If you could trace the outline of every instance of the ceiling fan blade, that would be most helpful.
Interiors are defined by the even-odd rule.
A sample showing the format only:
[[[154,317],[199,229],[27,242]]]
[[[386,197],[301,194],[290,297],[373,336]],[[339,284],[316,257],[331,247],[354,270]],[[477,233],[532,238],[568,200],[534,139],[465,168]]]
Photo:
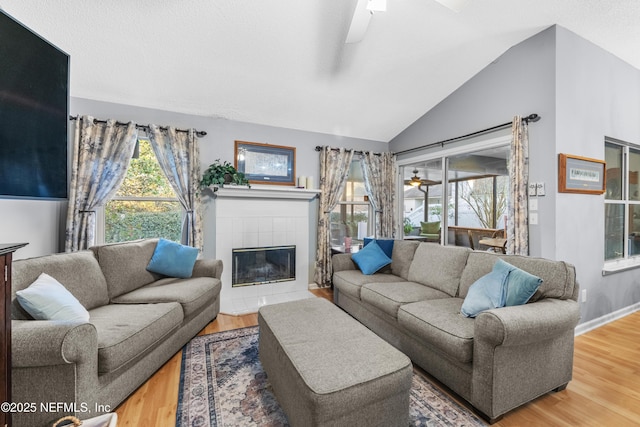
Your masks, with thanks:
[[[355,8],[348,34],[346,35],[345,43],[355,43],[359,42],[363,39],[372,16],[372,11],[367,8],[368,0],[358,0],[357,4]]]

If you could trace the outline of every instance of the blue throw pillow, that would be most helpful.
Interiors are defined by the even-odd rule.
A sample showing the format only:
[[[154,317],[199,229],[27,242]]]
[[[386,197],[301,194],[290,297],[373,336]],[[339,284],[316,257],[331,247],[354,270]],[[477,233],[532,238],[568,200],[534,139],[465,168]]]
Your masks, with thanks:
[[[160,239],[156,247],[153,255],[147,267],[148,271],[172,277],[183,278],[188,278],[192,276],[193,269],[199,252],[197,248],[183,245],[164,239]]]
[[[476,317],[480,312],[491,309],[503,307],[506,299],[506,281],[509,274],[507,270],[501,269],[495,269],[495,265],[491,272],[475,281],[470,287],[461,308],[461,313],[467,317]]]
[[[393,247],[394,245],[394,240],[392,239],[373,239],[369,237],[365,237],[363,247],[368,245],[367,244],[373,241],[375,241],[380,247],[383,251],[387,257],[392,258]]]
[[[510,264],[501,259],[499,259],[493,269],[498,269],[502,271],[508,271],[508,276],[506,288],[506,295],[505,306],[513,306],[526,304],[542,283],[542,279]]]
[[[374,241],[372,241],[356,253],[352,254],[352,259],[359,267],[363,274],[368,275],[373,274],[385,266],[390,264],[391,260],[384,252],[378,244]]]

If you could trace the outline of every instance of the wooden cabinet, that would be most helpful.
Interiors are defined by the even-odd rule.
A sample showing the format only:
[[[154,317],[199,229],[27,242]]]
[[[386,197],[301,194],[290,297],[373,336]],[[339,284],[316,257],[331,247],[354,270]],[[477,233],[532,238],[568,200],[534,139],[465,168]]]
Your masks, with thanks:
[[[2,324],[0,328],[0,403],[5,402],[11,402],[11,295],[11,272],[12,254],[19,248],[26,246],[26,242],[19,244],[0,244],[0,313],[0,317]],[[5,413],[0,411],[0,426],[11,426],[11,418],[10,413]]]

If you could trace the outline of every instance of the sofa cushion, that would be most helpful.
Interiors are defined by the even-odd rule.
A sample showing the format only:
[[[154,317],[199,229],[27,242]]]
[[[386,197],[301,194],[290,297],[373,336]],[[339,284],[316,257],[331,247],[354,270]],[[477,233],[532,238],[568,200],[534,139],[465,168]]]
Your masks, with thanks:
[[[384,252],[376,242],[372,241],[362,249],[352,255],[352,259],[359,267],[363,274],[368,275],[374,274],[383,267],[390,264],[391,260]]]
[[[38,278],[41,273],[46,273],[61,283],[82,305],[87,310],[107,304],[109,300],[106,281],[98,263],[91,251],[79,251],[71,253],[63,253],[14,261],[12,275],[12,293],[14,298],[16,291],[26,288]],[[29,319],[15,300],[12,309],[12,315],[17,319]]]
[[[211,304],[220,293],[221,285],[220,280],[209,277],[196,277],[188,279],[166,278],[147,285],[125,294],[119,296],[113,299],[112,303],[123,304],[161,303],[174,301],[181,304],[186,319],[199,312],[203,306]]]
[[[449,296],[445,293],[418,283],[407,281],[387,283],[373,283],[362,286],[360,293],[361,300],[381,310],[395,318],[397,318],[398,308],[403,305],[412,302],[429,299],[446,298]]]
[[[409,269],[413,260],[415,252],[419,244],[417,241],[396,240],[394,244],[392,254],[391,272],[395,275],[407,280]]]
[[[90,310],[91,322],[97,330],[98,344],[98,370],[100,374],[114,371],[140,356],[144,355],[152,348],[164,340],[167,335],[179,328],[183,320],[183,314],[180,304],[174,302],[170,303],[148,304],[112,304]]]
[[[542,283],[528,302],[534,302],[543,298],[573,299],[577,301],[577,288],[575,278],[575,269],[572,265],[562,261],[556,261],[539,258],[515,255],[506,255],[477,251],[472,251],[469,256],[460,280],[460,297],[465,297],[471,284],[480,277],[492,270],[493,266],[498,258],[504,259],[508,263],[542,279]]]
[[[94,252],[106,279],[108,286],[109,298],[113,299],[118,296],[165,277],[159,274],[148,271],[146,268],[155,250],[158,239],[144,239],[134,241],[97,246],[91,248]]]
[[[180,244],[172,241],[161,238],[157,243],[156,247],[147,267],[149,271],[171,277],[184,278],[188,278],[192,276],[193,272],[193,268],[199,253],[197,248]]]
[[[463,301],[461,298],[447,298],[443,299],[422,301],[404,305],[398,310],[398,323],[414,336],[429,346],[439,350],[450,358],[463,363],[471,363],[473,359],[473,349],[474,319],[464,317],[460,312]]]
[[[447,293],[450,296],[457,296],[460,279],[463,270],[468,256],[471,251],[469,248],[449,246],[444,246],[434,243],[420,243],[415,252],[415,254],[409,270],[408,280],[420,283]]]
[[[17,298],[21,306],[36,320],[50,320],[65,321],[85,323],[89,321],[89,313],[71,293],[61,284],[54,278],[43,272],[35,282],[25,289],[16,292]]]
[[[343,271],[338,271],[333,274],[333,286],[340,291],[353,297],[360,300],[360,291],[362,286],[371,283],[391,283],[405,281],[401,278],[392,274],[383,274],[365,275],[359,270],[341,270]]]

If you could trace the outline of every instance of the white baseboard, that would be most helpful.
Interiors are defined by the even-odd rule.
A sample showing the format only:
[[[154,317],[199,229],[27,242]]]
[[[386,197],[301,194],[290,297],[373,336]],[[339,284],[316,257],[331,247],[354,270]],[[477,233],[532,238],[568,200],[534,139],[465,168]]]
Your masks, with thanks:
[[[313,282],[315,283],[310,283],[308,287],[308,289],[320,289],[320,288],[317,283]]]
[[[575,336],[577,336],[585,333],[604,325],[640,310],[640,302],[632,305],[589,321],[578,325],[575,329]]]

